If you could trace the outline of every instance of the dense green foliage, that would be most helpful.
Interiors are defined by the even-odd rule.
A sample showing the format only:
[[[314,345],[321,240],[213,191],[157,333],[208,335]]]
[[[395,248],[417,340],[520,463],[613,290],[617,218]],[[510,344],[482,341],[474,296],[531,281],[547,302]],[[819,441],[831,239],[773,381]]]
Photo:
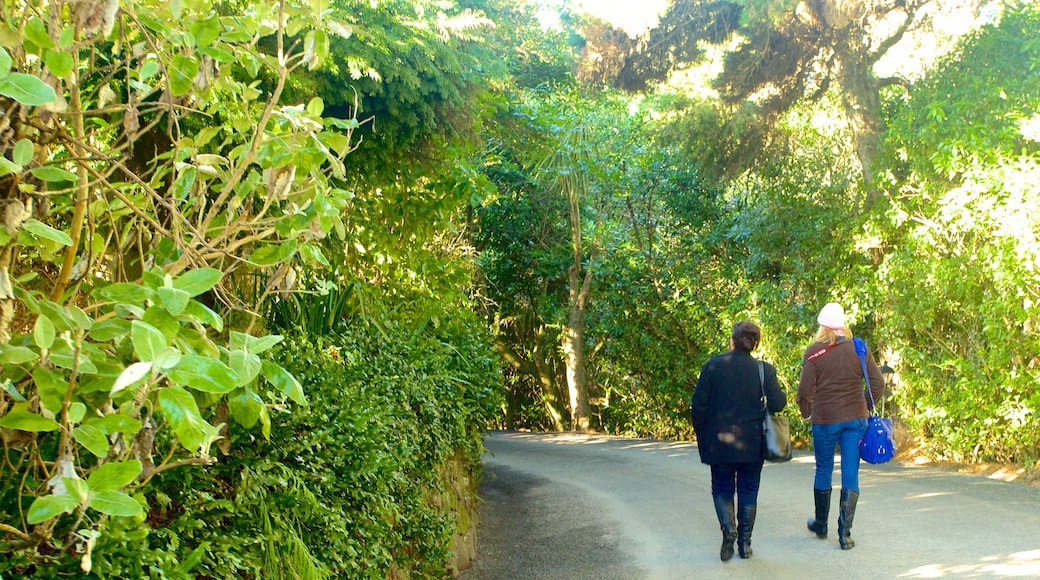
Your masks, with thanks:
[[[599,427],[620,434],[684,436],[683,406],[701,362],[724,347],[730,323],[745,316],[761,323],[766,336],[761,355],[777,364],[790,397],[797,386],[801,353],[813,336],[815,311],[825,302],[838,299],[846,305],[854,331],[868,339],[878,358],[898,371],[891,406],[917,448],[939,459],[1035,463],[1040,409],[1035,388],[1037,221],[1037,76],[1036,7],[1011,5],[1000,20],[973,33],[912,88],[891,88],[883,110],[886,148],[877,160],[873,190],[864,188],[852,130],[836,93],[813,95],[815,101],[794,107],[768,133],[742,111],[726,110],[709,101],[662,93],[616,113],[609,126],[619,159],[603,158],[615,171],[597,212],[588,220],[603,232],[589,316],[590,365]],[[506,291],[496,294],[504,340],[515,341],[521,323],[532,319],[509,314],[521,296],[527,312],[551,319],[563,300],[544,291],[560,287],[567,261],[547,250],[565,239],[558,201],[537,188],[522,165],[493,164],[492,178],[510,197],[498,199],[485,210],[485,272]],[[534,410],[544,403],[545,387],[517,372],[509,386],[519,419],[546,426]],[[617,96],[585,95],[585,131],[594,132],[598,109]],[[561,373],[552,339],[538,348],[543,333],[519,342],[541,350],[552,372]],[[533,140],[549,139],[563,117],[551,108],[541,110],[546,128]],[[805,435],[808,425],[796,421],[796,431]],[[493,160],[504,149],[496,139]]]
[[[1040,47],[1035,33],[1040,25],[1040,9],[1033,7],[1007,13],[998,26],[988,26],[972,35],[904,98],[892,102],[890,190],[892,205],[882,230],[886,254],[880,280],[887,283],[884,334],[887,343],[899,354],[905,382],[898,395],[902,416],[921,436],[921,442],[932,455],[960,460],[1036,461],[1040,440],[1040,397],[1036,371],[1040,310],[1036,288],[1040,287],[1040,195],[1040,133],[1037,129],[1040,94]]]
[[[0,405],[0,576],[133,578],[420,578],[450,576],[453,541],[465,531],[486,427],[575,428],[574,369],[584,372],[593,428],[616,434],[687,439],[686,404],[702,362],[726,348],[732,322],[751,318],[764,328],[761,356],[775,364],[791,399],[820,304],[836,299],[846,306],[853,327],[898,374],[889,408],[921,451],[941,460],[1040,462],[1040,340],[1040,112],[1040,8],[1011,2],[992,23],[973,32],[914,84],[886,89],[882,108],[873,76],[828,68],[842,87],[812,86],[813,58],[836,44],[808,44],[791,2],[678,2],[663,32],[705,39],[706,30],[678,30],[682,10],[715,6],[721,32],[748,31],[747,44],[724,59],[731,74],[779,31],[803,49],[791,76],[720,79],[726,95],[669,82],[637,96],[581,85],[593,57],[598,70],[664,80],[675,64],[699,59],[701,48],[684,43],[651,71],[621,70],[602,40],[622,37],[597,19],[565,18],[559,28],[542,27],[533,4],[502,0],[444,1],[47,2],[28,0],[0,6]],[[788,79],[773,103],[726,104]],[[842,66],[873,58],[859,51],[842,55]],[[877,17],[913,4],[880,2]],[[846,29],[868,45],[868,28]],[[837,24],[826,9],[813,16]]]
[[[358,109],[326,109],[341,93],[319,95],[299,89],[320,70],[327,55],[355,52],[384,69],[389,97],[374,101],[424,116],[400,145],[466,143],[460,136],[477,120],[483,92],[480,74],[465,80],[424,67],[445,96],[425,111],[415,105],[433,98],[417,89],[404,71],[348,43],[358,30],[323,3],[5,2],[0,30],[1,180],[5,223],[0,227],[0,574],[37,577],[385,577],[396,570],[444,575],[460,508],[472,485],[440,480],[442,473],[472,477],[497,374],[489,366],[481,322],[468,315],[461,294],[473,271],[457,241],[458,206],[481,192],[463,167],[425,175],[421,164],[406,171],[374,172],[363,181],[345,161],[357,149]],[[452,16],[434,6],[381,13],[402,25],[384,42],[417,55],[437,44],[439,60],[470,68],[458,35],[490,28],[475,14],[475,27],[452,27]],[[362,368],[340,377],[367,408],[345,408],[310,370],[332,376],[338,360],[293,369],[310,382],[322,404],[311,407],[301,382],[288,369],[303,345],[333,330]],[[327,460],[324,441],[280,457],[275,442],[301,441],[293,420],[323,424],[355,463],[337,466],[363,478],[348,503],[328,475],[307,470]],[[284,326],[294,341],[278,351],[271,308],[313,314],[303,335],[291,319]],[[450,131],[432,131],[446,115],[457,118]],[[353,316],[361,327],[344,336],[343,317]],[[403,312],[403,306],[429,305],[425,312]]]
[[[443,467],[460,454],[470,464],[479,457],[484,426],[492,413],[500,378],[497,358],[472,313],[442,311],[437,323],[417,328],[404,317],[382,321],[380,327],[348,320],[338,333],[319,339],[293,336],[275,353],[303,384],[311,404],[305,409],[279,413],[269,440],[255,440],[246,434],[232,442],[232,454],[210,469],[157,482],[163,507],[155,511],[163,526],[153,534],[159,546],[168,541],[184,544],[179,551],[201,545],[210,546],[197,569],[209,577],[293,578],[296,571],[311,569],[315,578],[384,578],[393,568],[420,577],[438,577],[444,573],[450,542],[457,523],[438,500],[456,482],[444,481]],[[284,546],[294,547],[288,558],[273,558]]]

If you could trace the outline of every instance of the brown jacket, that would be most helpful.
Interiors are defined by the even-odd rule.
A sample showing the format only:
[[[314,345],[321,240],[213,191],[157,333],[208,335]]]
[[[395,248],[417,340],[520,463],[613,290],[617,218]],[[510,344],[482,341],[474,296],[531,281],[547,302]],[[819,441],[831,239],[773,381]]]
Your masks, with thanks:
[[[833,345],[815,342],[807,348],[803,360],[803,366],[796,400],[803,418],[810,419],[812,424],[833,424],[868,417],[868,400],[864,387],[862,366],[852,340],[841,338]],[[884,380],[869,348],[866,363],[870,386],[875,401],[879,400],[885,389]]]

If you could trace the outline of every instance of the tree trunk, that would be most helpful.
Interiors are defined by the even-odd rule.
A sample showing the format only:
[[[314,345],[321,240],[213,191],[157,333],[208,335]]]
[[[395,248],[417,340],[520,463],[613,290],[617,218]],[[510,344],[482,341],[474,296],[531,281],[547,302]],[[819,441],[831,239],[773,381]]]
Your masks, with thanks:
[[[570,399],[571,427],[573,431],[584,432],[589,431],[590,421],[590,412],[584,348],[585,314],[586,303],[591,289],[592,271],[591,266],[585,270],[582,277],[582,234],[579,193],[574,187],[568,189],[573,260],[569,270],[569,292],[568,321],[562,336],[562,345],[565,356],[567,371],[567,381]]]
[[[880,152],[882,135],[885,128],[881,113],[881,104],[878,81],[872,72],[864,49],[855,47],[850,43],[836,43],[835,47],[837,55],[839,80],[842,92],[842,101],[855,141],[855,149],[861,168],[864,184],[868,193],[868,201],[872,202],[879,194],[873,184],[873,174],[875,162]]]
[[[592,270],[585,271],[584,281],[580,281],[578,268],[573,264],[570,269],[570,301],[568,315],[568,323],[564,330],[562,343],[567,365],[567,379],[570,401],[572,431],[587,432],[590,426],[589,418],[590,414],[585,355],[583,346],[585,325],[585,307],[591,286]]]

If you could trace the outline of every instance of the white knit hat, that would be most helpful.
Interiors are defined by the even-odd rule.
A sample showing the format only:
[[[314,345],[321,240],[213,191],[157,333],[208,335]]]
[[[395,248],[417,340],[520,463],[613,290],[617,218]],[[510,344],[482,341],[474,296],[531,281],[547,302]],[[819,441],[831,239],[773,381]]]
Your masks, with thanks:
[[[824,327],[836,330],[843,330],[846,326],[845,312],[842,305],[832,302],[825,305],[821,310],[817,319],[819,324]]]

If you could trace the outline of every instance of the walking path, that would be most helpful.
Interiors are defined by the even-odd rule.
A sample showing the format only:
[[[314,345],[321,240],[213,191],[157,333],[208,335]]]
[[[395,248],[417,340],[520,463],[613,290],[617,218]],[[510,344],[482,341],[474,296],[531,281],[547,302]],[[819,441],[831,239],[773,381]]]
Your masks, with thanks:
[[[811,454],[797,452],[794,460],[784,464],[765,464],[751,559],[722,562],[717,558],[721,536],[710,495],[710,469],[700,463],[694,443],[626,439],[592,435],[495,432],[488,434],[477,559],[460,580],[512,580],[742,578],[1040,578],[1040,488],[894,462],[879,466],[861,465],[861,495],[852,533],[856,548],[840,551],[835,533],[839,479],[836,471],[829,539],[820,540],[806,530],[805,520],[811,515],[814,462]]]

